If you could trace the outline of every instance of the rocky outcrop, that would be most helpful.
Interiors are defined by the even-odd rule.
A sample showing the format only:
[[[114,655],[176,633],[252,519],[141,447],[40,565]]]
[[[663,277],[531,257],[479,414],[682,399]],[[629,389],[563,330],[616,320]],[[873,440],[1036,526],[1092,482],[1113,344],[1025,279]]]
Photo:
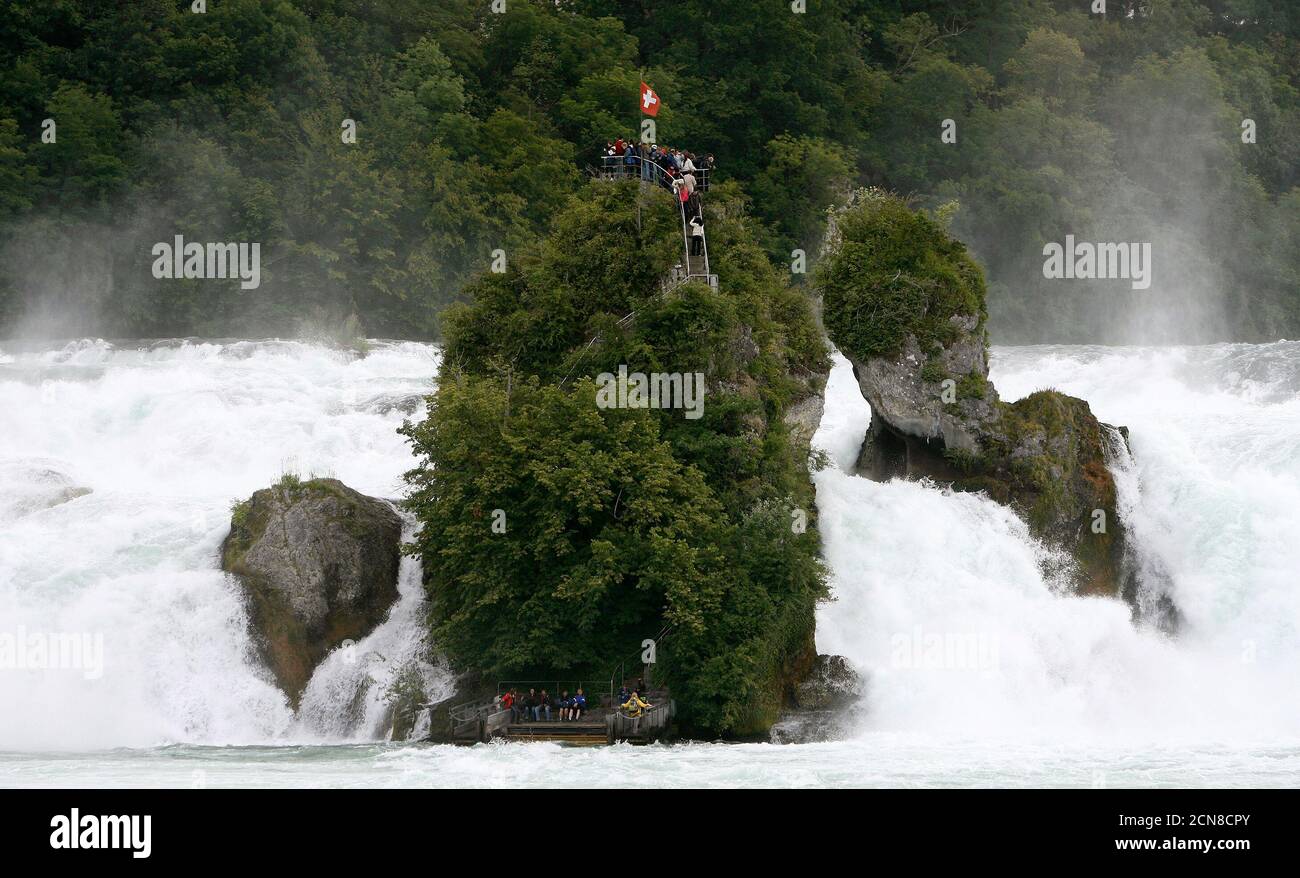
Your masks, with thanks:
[[[0,498],[0,522],[10,521],[66,503],[91,493],[91,488],[77,484],[70,476],[42,460],[18,460],[0,464],[0,483],[6,486],[5,496]]]
[[[819,654],[806,675],[794,688],[789,708],[771,729],[770,738],[774,743],[808,743],[844,737],[851,729],[865,693],[865,681],[844,656]]]
[[[927,353],[922,351],[916,336],[908,333],[897,354],[860,359],[851,357],[860,389],[882,421],[901,433],[927,441],[938,440],[947,448],[974,454],[978,452],[979,438],[988,426],[999,419],[996,392],[986,384],[988,371],[985,344],[976,315],[953,314],[948,320],[953,329],[953,341]],[[942,386],[943,381],[952,381],[950,388]],[[952,391],[945,402],[944,389]]]
[[[346,640],[362,638],[381,622],[398,596],[396,585],[401,543],[401,519],[387,503],[358,493],[333,478],[302,482],[288,476],[272,488],[257,491],[233,510],[231,531],[222,546],[222,569],[237,576],[247,598],[251,625],[268,667],[295,708],[319,660]]]
[[[785,412],[783,420],[790,432],[791,438],[798,448],[806,452],[819,426],[824,412],[825,403],[824,388],[827,375],[818,375],[815,385],[816,392],[790,405]]]
[[[1018,510],[1037,537],[1066,550],[1075,560],[1066,571],[1081,592],[1134,597],[1134,587],[1125,560],[1124,529],[1116,510],[1116,489],[1107,461],[1114,443],[1124,443],[1127,432],[1098,422],[1086,401],[1045,389],[1012,404],[1002,402],[988,377],[983,278],[980,269],[936,221],[881,192],[863,192],[836,219],[835,240],[819,273],[831,338],[851,362],[861,392],[872,408],[872,421],[858,461],[858,473],[875,479],[928,478],[961,490],[980,490]]]
[[[795,707],[802,710],[831,710],[847,708],[856,704],[864,694],[865,682],[844,656],[819,654],[808,676],[795,688]]]

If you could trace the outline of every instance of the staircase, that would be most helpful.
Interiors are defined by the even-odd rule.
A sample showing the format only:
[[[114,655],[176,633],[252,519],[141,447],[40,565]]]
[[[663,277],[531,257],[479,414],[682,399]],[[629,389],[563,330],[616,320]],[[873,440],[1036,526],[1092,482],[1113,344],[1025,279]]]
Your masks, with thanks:
[[[683,259],[673,271],[666,282],[666,288],[670,289],[689,281],[703,282],[716,289],[718,285],[718,277],[710,271],[706,226],[700,255],[692,256],[690,252],[690,236],[686,206],[662,182],[667,176],[666,170],[658,164],[642,159],[646,167],[654,169],[649,176],[637,171],[642,189],[665,192],[677,202],[682,223]],[[600,174],[599,179],[612,180],[626,179],[620,162],[611,166],[607,164],[604,172]],[[707,182],[697,182],[697,194],[708,190]],[[697,177],[703,180],[705,175],[697,171]]]
[[[513,723],[507,726],[504,737],[507,741],[518,742],[534,742],[545,741],[561,743],[573,746],[601,746],[608,743],[607,726],[602,716],[600,722],[571,721],[567,722],[537,722]]]

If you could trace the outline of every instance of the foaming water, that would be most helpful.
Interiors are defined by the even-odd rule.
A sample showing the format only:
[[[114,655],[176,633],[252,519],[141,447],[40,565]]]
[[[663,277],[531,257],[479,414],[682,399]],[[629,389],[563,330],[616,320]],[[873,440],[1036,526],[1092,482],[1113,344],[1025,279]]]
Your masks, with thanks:
[[[870,416],[844,360],[837,358],[816,443],[833,462],[815,477],[822,538],[836,599],[818,611],[818,648],[847,656],[869,679],[856,728],[847,740],[805,745],[723,744],[569,749],[547,744],[461,748],[382,744],[385,683],[422,650],[419,564],[403,560],[398,601],[387,621],[351,650],[334,652],[317,670],[296,717],[253,656],[238,592],[216,566],[232,503],[290,470],[333,475],[369,495],[396,498],[411,458],[395,429],[432,385],[437,352],[420,344],[380,344],[365,358],[292,342],[191,343],[133,347],[84,342],[42,352],[0,352],[0,628],[104,633],[104,677],[92,681],[75,672],[0,671],[0,786],[939,786],[1300,786],[1300,637],[1300,540],[1300,344],[1167,349],[1058,347],[995,349],[992,375],[1005,399],[1048,386],[1088,398],[1101,419],[1130,427],[1134,459],[1117,461],[1121,516],[1179,607],[1183,625],[1172,637],[1138,621],[1117,601],[1074,597],[1043,573],[1055,561],[1014,514],[985,498],[908,482],[874,483],[851,473]],[[431,692],[446,691],[445,670],[417,666]]]
[[[151,745],[166,742],[248,743],[343,730],[296,718],[253,654],[240,593],[216,565],[220,544],[229,529],[230,505],[288,472],[335,476],[363,493],[396,498],[410,456],[395,428],[429,389],[437,367],[436,351],[426,345],[378,343],[366,357],[294,342],[178,343],[126,348],[88,340],[34,353],[7,352],[0,364],[0,411],[5,414],[0,454],[0,632],[38,634],[73,633],[103,638],[102,676],[66,669],[7,669],[0,672],[0,746],[8,748],[83,748]],[[410,616],[418,600],[418,571],[405,566],[397,616]],[[363,711],[352,733],[364,735],[374,716]],[[371,635],[393,641],[390,623]]]
[[[1236,346],[1177,350],[1042,348],[996,350],[991,377],[1009,401],[1047,385],[1089,399],[1101,420],[1130,426],[1135,461],[1118,471],[1122,513],[1142,551],[1159,562],[1185,623],[1174,639],[1133,620],[1120,601],[1072,596],[1042,574],[1053,567],[1018,518],[981,495],[962,495],[908,482],[875,483],[848,473],[870,416],[845,361],[838,359],[827,390],[830,418],[817,439],[838,465],[816,474],[822,533],[836,599],[819,611],[818,649],[845,654],[870,678],[861,734],[922,730],[950,738],[1033,743],[1064,740],[1095,745],[1174,742],[1249,744],[1300,741],[1300,707],[1291,695],[1300,681],[1300,599],[1296,534],[1300,521],[1300,399],[1296,392],[1300,345],[1260,349]],[[943,645],[982,646],[945,656]]]

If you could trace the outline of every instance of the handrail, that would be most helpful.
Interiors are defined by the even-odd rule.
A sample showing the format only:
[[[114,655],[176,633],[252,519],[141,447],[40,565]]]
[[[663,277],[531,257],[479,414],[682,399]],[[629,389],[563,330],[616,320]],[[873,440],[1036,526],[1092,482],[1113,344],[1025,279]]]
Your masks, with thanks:
[[[637,154],[633,156],[634,162],[628,163],[625,156],[602,156],[603,162],[602,171],[611,177],[638,178],[645,182],[653,182],[664,186],[664,180],[669,179],[668,169],[657,162]],[[698,190],[705,191],[709,190],[712,167],[696,167],[691,173],[696,174]],[[653,180],[641,173],[646,164],[658,171]],[[633,173],[627,172],[628,167],[638,169]]]
[[[449,720],[453,723],[465,722],[484,714],[495,704],[495,698],[481,698],[462,703],[448,709]]]
[[[672,193],[676,198],[676,191],[666,181],[671,179],[666,168],[658,163],[639,155],[634,155],[635,162],[630,163],[626,162],[626,156],[604,156],[604,170],[611,178],[626,177],[638,177],[644,182],[654,182]],[[707,230],[702,230],[702,255],[704,262],[704,269],[703,273],[691,271],[690,235],[688,231],[685,209],[685,203],[677,199],[682,218],[682,234],[683,232],[685,280],[693,278],[703,278],[708,285],[715,286],[708,257]],[[710,168],[696,168],[692,173],[697,175],[696,191],[707,191]],[[641,171],[648,165],[656,170],[655,179],[650,181]],[[637,168],[636,174],[625,174],[620,171],[624,168]]]

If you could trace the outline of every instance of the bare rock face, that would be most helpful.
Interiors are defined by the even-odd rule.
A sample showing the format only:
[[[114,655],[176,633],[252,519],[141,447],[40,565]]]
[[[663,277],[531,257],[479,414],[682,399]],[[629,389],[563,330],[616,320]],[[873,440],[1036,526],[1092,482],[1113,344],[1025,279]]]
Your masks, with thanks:
[[[247,596],[251,623],[266,661],[277,682],[296,707],[316,665],[325,655],[348,639],[361,639],[383,620],[397,597],[397,575],[400,558],[401,520],[387,503],[358,493],[332,478],[302,482],[288,477],[275,486],[255,492],[250,499],[234,507],[231,531],[222,546],[222,569],[236,575]]]
[[[789,708],[771,729],[770,740],[774,743],[810,743],[841,738],[851,733],[857,713],[861,710],[867,683],[843,656],[818,654],[807,674],[794,688]]]
[[[824,412],[825,403],[824,388],[826,376],[819,376],[817,392],[791,405],[784,414],[784,422],[790,430],[792,439],[801,448],[806,450],[819,426]]]
[[[978,450],[978,437],[985,427],[998,419],[997,392],[988,386],[981,395],[957,394],[956,380],[963,377],[968,386],[974,377],[980,385],[987,380],[988,368],[982,332],[978,332],[978,317],[956,314],[948,318],[958,338],[930,355],[923,352],[915,336],[908,334],[897,354],[853,361],[860,389],[875,413],[899,432],[925,440],[938,439],[946,447],[973,453]],[[944,403],[940,381],[953,380],[952,395],[954,402]],[[928,375],[944,376],[937,381],[924,380]]]
[[[810,673],[795,689],[796,707],[805,710],[823,710],[847,708],[855,705],[865,692],[865,682],[844,656],[819,654]]]

